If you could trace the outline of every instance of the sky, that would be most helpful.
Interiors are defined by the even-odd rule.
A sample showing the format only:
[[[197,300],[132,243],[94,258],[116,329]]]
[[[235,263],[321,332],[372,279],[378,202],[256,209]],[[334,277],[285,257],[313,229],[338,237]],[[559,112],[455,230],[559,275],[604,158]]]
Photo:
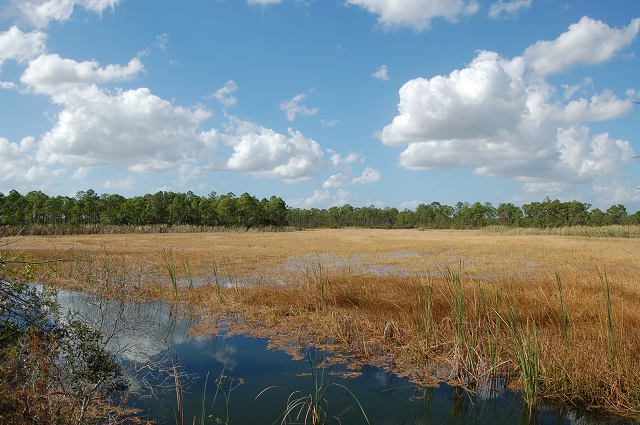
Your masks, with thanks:
[[[640,157],[640,114],[640,0],[629,0],[197,0],[0,0],[0,192],[40,190],[53,197],[88,190],[130,197],[163,191],[228,194],[281,197],[292,208],[318,208],[347,205],[414,209],[421,203],[489,202],[523,204],[544,199],[577,200],[602,209],[622,203],[630,213],[640,209]]]

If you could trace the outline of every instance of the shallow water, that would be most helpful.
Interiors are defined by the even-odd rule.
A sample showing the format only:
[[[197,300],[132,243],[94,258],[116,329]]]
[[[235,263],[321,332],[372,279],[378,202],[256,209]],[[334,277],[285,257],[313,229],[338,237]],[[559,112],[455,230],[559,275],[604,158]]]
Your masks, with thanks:
[[[424,388],[372,366],[360,367],[360,376],[347,378],[341,376],[348,369],[339,365],[314,368],[315,378],[311,374],[311,363],[318,366],[325,356],[311,348],[298,351],[298,360],[281,350],[269,349],[267,339],[223,335],[197,336],[188,333],[197,320],[186,315],[179,315],[166,303],[140,303],[109,301],[78,293],[60,292],[59,299],[63,307],[77,309],[85,320],[102,327],[105,332],[113,335],[107,346],[115,352],[135,393],[130,403],[143,410],[144,416],[163,424],[176,424],[177,406],[173,371],[179,369],[183,388],[184,423],[217,423],[216,419],[233,424],[262,424],[281,423],[280,415],[286,410],[288,401],[316,393],[315,388],[325,389],[322,406],[330,423],[365,424],[364,411],[371,424],[519,424],[526,423],[549,424],[620,424],[633,422],[594,416],[583,412],[542,405],[531,416],[519,394],[509,391],[492,391],[484,388],[473,393],[445,385],[434,388]],[[298,422],[304,423],[305,407]],[[171,357],[177,368],[172,368]]]

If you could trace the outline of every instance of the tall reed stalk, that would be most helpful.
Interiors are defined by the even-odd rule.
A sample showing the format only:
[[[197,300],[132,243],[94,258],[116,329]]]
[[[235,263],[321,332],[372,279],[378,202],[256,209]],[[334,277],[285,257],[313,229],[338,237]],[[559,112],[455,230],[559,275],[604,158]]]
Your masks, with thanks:
[[[500,328],[500,320],[493,319],[492,323],[494,326],[489,325],[486,330],[487,334],[487,351],[488,373],[490,380],[496,377],[498,373],[499,363],[499,354]]]
[[[371,424],[365,411],[357,397],[344,385],[333,382],[326,384],[324,381],[325,376],[324,369],[318,375],[313,359],[309,353],[307,356],[310,367],[312,383],[312,391],[308,393],[297,390],[290,392],[285,409],[277,419],[272,423],[291,424],[325,425],[331,419],[336,419],[338,423],[341,423],[338,416],[329,416],[328,408],[327,393],[330,389],[336,387],[344,391],[355,401],[367,424]],[[256,399],[269,390],[276,388],[286,390],[286,388],[272,386],[264,389],[256,397]]]
[[[218,297],[219,298],[221,298],[221,285],[220,281],[218,265],[215,259],[212,256],[211,261],[211,269],[213,276],[214,280],[214,284],[215,284]]]
[[[602,271],[602,272],[598,269],[599,276],[605,287],[605,304],[606,326],[606,338],[609,355],[609,361],[612,368],[615,364],[616,358],[616,348],[615,331],[611,305],[610,286],[606,270]]]
[[[453,321],[455,337],[455,349],[460,354],[465,343],[465,331],[464,327],[465,317],[465,296],[459,271],[452,270],[451,268],[447,268],[445,272],[445,285],[447,292],[447,297],[450,304],[453,317]]]
[[[207,373],[203,387],[202,397],[201,398],[196,394],[198,410],[198,414],[193,417],[193,425],[206,425],[211,423],[229,425],[231,420],[230,417],[230,405],[231,393],[244,383],[244,379],[231,377],[225,374],[226,365],[215,381],[215,390],[208,411],[206,396],[210,373]],[[219,395],[223,395],[225,406],[225,419],[218,417],[214,414],[214,409],[218,401]],[[215,422],[212,420],[215,416]]]
[[[176,400],[176,425],[184,425],[184,406],[182,381],[181,376],[181,372],[178,365],[176,361],[171,353],[169,353],[170,358],[172,366],[175,386]]]
[[[210,374],[211,373],[207,372],[203,386],[202,392],[202,396],[199,397],[196,390],[197,405],[198,411],[196,416],[194,416],[193,425],[205,425],[208,421],[208,417],[206,405],[206,396],[208,384]],[[217,390],[214,395],[214,400],[212,405],[214,405],[217,397]]]
[[[328,281],[328,277],[326,273],[324,265],[321,259],[319,253],[316,256],[316,261],[310,263],[306,265],[304,271],[304,275],[307,286],[313,286],[322,299],[324,300],[325,294],[327,289]]]
[[[416,307],[413,312],[414,319],[421,337],[421,347],[423,351],[428,353],[431,346],[437,346],[437,329],[434,318],[433,299],[433,285],[430,277],[427,275],[425,284],[420,283],[417,295],[419,301],[415,305]]]
[[[174,293],[177,297],[178,290],[176,270],[175,261],[174,263],[173,253],[171,249],[163,249],[163,255],[164,259],[172,286],[174,290]]]
[[[535,321],[532,321],[531,324],[527,321],[526,329],[522,330],[520,340],[516,343],[521,372],[523,380],[525,399],[529,407],[531,413],[536,406],[541,371],[537,335],[537,329]]]
[[[188,288],[191,289],[194,287],[195,280],[195,276],[193,272],[191,267],[190,260],[187,258],[185,261],[185,271],[187,280]]]
[[[466,309],[472,313],[472,317],[468,317],[465,332],[466,353],[469,372],[475,381],[485,380],[487,376],[494,373],[497,362],[496,344],[497,338],[493,333],[495,330],[493,326],[494,318],[490,318],[491,305],[484,288],[485,284],[481,279],[476,279],[472,294],[471,303]]]
[[[447,267],[444,274],[445,278],[445,295],[450,305],[452,317],[454,334],[453,345],[452,368],[450,374],[450,378],[455,380],[468,382],[472,378],[476,378],[478,356],[476,350],[476,336],[472,330],[468,333],[465,325],[466,321],[466,314],[465,295],[460,274],[460,272]]]
[[[528,321],[524,327],[518,309],[517,305],[510,300],[500,315],[502,322],[506,325],[510,343],[515,355],[516,360],[523,383],[524,400],[529,408],[531,414],[536,406],[541,374],[541,369],[537,336],[537,328],[534,320]]]
[[[565,346],[568,347],[570,342],[569,329],[569,319],[564,297],[562,283],[559,272],[556,270],[555,274],[560,300],[561,313],[562,327],[563,337]]]

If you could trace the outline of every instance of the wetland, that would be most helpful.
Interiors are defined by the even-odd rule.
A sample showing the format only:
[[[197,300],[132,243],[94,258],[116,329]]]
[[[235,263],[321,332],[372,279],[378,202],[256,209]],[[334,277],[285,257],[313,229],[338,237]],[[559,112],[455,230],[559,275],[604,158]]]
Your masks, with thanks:
[[[374,423],[423,423],[425,410],[436,416],[435,423],[446,423],[456,404],[500,410],[499,416],[483,415],[491,423],[519,422],[525,410],[529,419],[549,423],[570,423],[592,411],[637,420],[640,403],[640,284],[638,280],[640,239],[547,235],[505,235],[479,231],[419,230],[325,229],[293,232],[244,232],[54,236],[30,236],[11,240],[10,249],[40,260],[51,260],[42,283],[114,300],[167,303],[193,320],[180,323],[184,340],[208,348],[200,352],[192,346],[176,353],[194,378],[187,404],[197,404],[197,392],[209,372],[210,387],[220,375],[243,380],[228,400],[256,413],[242,394],[273,386],[288,387],[309,379],[309,353],[324,353],[315,362],[357,396]],[[236,360],[248,367],[231,376],[228,363],[211,360],[229,353],[224,347],[235,347]],[[387,402],[393,412],[405,412],[405,416],[383,421],[376,409]],[[256,401],[285,409],[288,394],[271,389],[267,395],[280,398],[280,403]],[[447,400],[442,414],[416,400]],[[357,423],[360,411],[352,399],[334,391],[348,400],[355,416],[341,423]],[[501,396],[487,397],[485,389],[498,382]],[[260,378],[265,370],[275,370],[287,383],[272,377]],[[389,395],[388,401],[371,401],[368,392]],[[286,357],[269,365],[256,357]],[[208,370],[198,365],[205,359],[212,368]],[[563,407],[549,415],[549,405]],[[246,423],[251,419],[232,419],[231,423]]]

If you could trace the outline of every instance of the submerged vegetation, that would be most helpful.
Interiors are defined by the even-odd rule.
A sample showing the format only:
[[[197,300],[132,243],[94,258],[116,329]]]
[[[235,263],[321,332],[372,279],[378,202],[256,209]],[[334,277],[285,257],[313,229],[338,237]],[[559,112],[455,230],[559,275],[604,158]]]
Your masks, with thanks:
[[[23,237],[14,246],[43,259],[74,246],[75,261],[59,264],[51,281],[85,291],[99,283],[137,275],[126,296],[141,299],[167,299],[203,316],[194,332],[208,334],[222,329],[271,338],[273,344],[288,349],[313,345],[334,353],[331,361],[378,365],[427,386],[443,380],[469,389],[510,387],[520,390],[532,410],[541,399],[589,409],[640,417],[640,321],[637,253],[640,249],[638,238],[599,239],[556,236],[505,235],[481,232],[344,229],[307,232],[140,235],[97,235],[81,237]],[[295,393],[286,405],[314,413],[316,402]]]

